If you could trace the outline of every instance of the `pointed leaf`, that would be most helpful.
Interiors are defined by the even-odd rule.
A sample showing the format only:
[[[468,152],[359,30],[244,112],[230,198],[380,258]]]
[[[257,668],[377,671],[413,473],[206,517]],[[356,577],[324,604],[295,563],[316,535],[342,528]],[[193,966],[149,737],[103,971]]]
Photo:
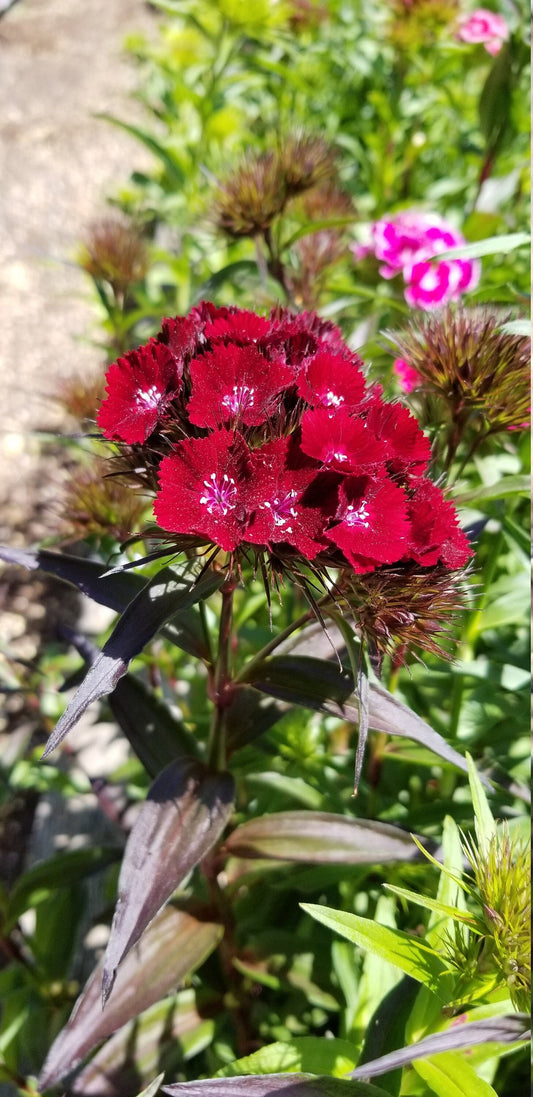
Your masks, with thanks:
[[[395,826],[365,819],[356,819],[331,813],[308,811],[286,811],[260,817],[245,823],[234,830],[225,843],[225,847],[232,855],[247,858],[265,858],[322,864],[368,864],[412,860],[418,857],[418,851],[409,834]]]
[[[155,1097],[159,1090],[162,1082],[164,1079],[164,1073],[161,1073],[146,1087],[136,1097]]]
[[[219,1005],[214,996],[203,995],[197,1004],[195,990],[185,990],[174,996],[165,998],[138,1017],[132,1019],[109,1039],[77,1076],[69,1088],[69,1097],[123,1097],[153,1075],[156,1070],[163,1070],[168,1077],[173,1077],[183,1066],[184,1061],[196,1054],[212,1042],[215,1029],[214,1019],[203,1016],[205,1010],[216,1010]]]
[[[111,124],[125,131],[147,147],[161,162],[166,169],[171,183],[180,190],[184,186],[185,178],[183,170],[171,148],[167,148],[149,132],[136,125],[131,124],[105,112],[98,112],[95,117]]]
[[[245,1076],[228,1079],[219,1078],[180,1083],[163,1087],[162,1092],[173,1097],[238,1097],[280,1097],[286,1093],[289,1097],[391,1097],[382,1090],[370,1085],[307,1074],[293,1073],[289,1074],[274,1074],[259,1076]]]
[[[315,1074],[319,1071],[326,1072],[328,1076],[341,1078],[354,1068],[357,1061],[357,1048],[345,1040],[337,1038],[325,1038],[317,1036],[304,1036],[275,1042],[264,1047],[219,1069],[216,1077],[238,1077],[242,1075],[271,1075],[280,1072],[286,1073],[299,1071],[308,1074]]]
[[[329,714],[357,724],[359,719],[358,702],[351,673],[325,661],[302,656],[279,656],[254,665],[243,678],[260,691],[286,701]],[[448,762],[465,772],[469,772],[466,761],[445,739],[420,717],[386,690],[374,683],[369,686],[369,726],[375,730],[408,738],[420,743]]]
[[[104,1004],[111,992],[117,967],[173,892],[196,864],[206,855],[222,833],[233,806],[234,782],[230,774],[224,773],[211,774],[199,761],[183,758],[171,763],[154,782],[134,824],[127,843],[118,883],[119,892],[110,938],[105,957],[102,987]]]
[[[123,851],[118,847],[95,846],[85,849],[63,851],[48,859],[40,862],[30,868],[18,878],[8,897],[5,930],[17,922],[22,913],[39,902],[41,896],[46,899],[53,889],[70,886],[86,879],[94,873],[101,871],[110,864],[120,860]]]
[[[385,883],[383,886],[388,890],[410,902],[427,909],[443,915],[456,921],[459,921],[472,927],[476,926],[476,918],[457,907],[450,906],[430,897],[398,886]]]
[[[465,1023],[454,1023],[448,1029],[426,1037],[416,1043],[390,1053],[359,1067],[350,1074],[351,1078],[361,1078],[374,1077],[410,1063],[415,1059],[426,1058],[435,1054],[469,1047],[490,1042],[501,1043],[512,1043],[526,1038],[529,1019],[526,1015],[517,1014],[483,1020],[468,1022],[468,1015],[463,1016]],[[462,1091],[470,1093],[470,1089],[467,1087]]]
[[[16,549],[0,545],[0,559],[9,564],[22,566],[30,570],[41,570],[71,584],[98,603],[120,612],[146,587],[146,578],[126,570],[109,572],[106,566],[84,558],[45,550]],[[201,657],[207,657],[201,622],[197,613],[189,605],[183,614],[174,614],[171,621],[162,629],[163,635],[188,653]]]
[[[470,1097],[499,1097],[492,1086],[478,1075],[471,1064],[458,1054],[447,1053],[439,1056],[437,1060],[426,1059],[418,1060],[413,1063],[414,1070],[427,1084],[431,1092],[440,1097],[462,1097],[466,1094]]]
[[[301,908],[317,920],[350,940],[359,947],[367,949],[382,957],[430,989],[442,1002],[447,1003],[448,999],[443,990],[443,977],[449,973],[450,967],[440,955],[419,939],[401,931],[377,924],[370,920],[347,912],[335,910],[320,905],[300,903]]]
[[[170,907],[159,914],[145,934],[138,946],[125,960],[118,974],[111,999],[103,1012],[101,1001],[101,986],[103,960],[98,964],[80,995],[69,1020],[52,1045],[40,1076],[39,1089],[43,1090],[56,1083],[69,1072],[99,1043],[173,989],[211,953],[221,938],[223,931],[220,925],[210,922],[201,922],[184,912]]]
[[[471,756],[467,753],[467,762],[469,769],[469,780],[475,819],[475,830],[480,851],[484,856],[488,856],[491,841],[496,833],[496,825],[484,790],[481,784],[478,774]]]
[[[49,738],[43,757],[47,757],[65,737],[91,703],[112,692],[120,679],[126,672],[130,661],[139,654],[166,621],[178,611],[182,612],[220,587],[224,577],[209,571],[197,582],[183,578],[170,568],[164,568],[154,577],[128,605],[96,660]]]
[[[108,703],[117,723],[126,736],[135,753],[151,777],[155,778],[162,769],[178,756],[194,755],[198,749],[193,735],[171,712],[165,703],[147,689],[143,682],[132,674],[127,674],[119,682],[113,693],[109,696]]]

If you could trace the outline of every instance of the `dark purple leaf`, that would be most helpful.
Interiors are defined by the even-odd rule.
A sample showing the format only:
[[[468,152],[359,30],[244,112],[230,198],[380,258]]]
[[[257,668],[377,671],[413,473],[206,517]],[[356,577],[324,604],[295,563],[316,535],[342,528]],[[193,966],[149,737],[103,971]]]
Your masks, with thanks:
[[[152,786],[129,835],[119,878],[118,897],[109,944],[106,951],[102,984],[104,1004],[111,993],[117,967],[183,879],[211,848],[222,833],[233,806],[234,782],[229,773],[211,773],[196,759],[182,758],[172,763],[161,773]]]
[[[351,673],[331,663],[307,657],[290,655],[271,658],[253,666],[246,678],[256,689],[287,702],[291,702],[357,724],[359,719],[358,704]],[[429,749],[449,763],[467,773],[469,769],[464,758],[438,733],[419,716],[382,687],[372,683],[369,688],[369,726],[375,730],[412,739]]]
[[[146,586],[146,579],[141,575],[137,575],[125,570],[109,573],[104,565],[77,556],[44,550],[18,549],[0,545],[0,559],[9,564],[22,566],[30,570],[41,570],[71,584],[98,603],[121,613]],[[183,614],[176,613],[162,631],[166,638],[190,654],[201,657],[207,657],[201,622],[198,614],[188,607]],[[207,593],[200,596],[207,597]]]
[[[466,1014],[461,1023],[455,1022],[446,1030],[424,1038],[418,1042],[366,1063],[350,1073],[350,1078],[361,1079],[377,1076],[405,1065],[416,1059],[427,1058],[436,1054],[487,1043],[513,1043],[527,1038],[530,1019],[524,1013],[468,1022]]]
[[[159,1084],[167,1077],[175,1077],[192,1050],[200,1050],[211,1043],[214,1033],[214,1020],[209,1016],[221,1009],[220,1000],[211,995],[196,996],[194,990],[186,990],[175,996],[167,997],[149,1009],[141,1016],[131,1020],[110,1038],[76,1077],[69,1087],[69,1097],[130,1097],[159,1070],[164,1071]]]
[[[245,1076],[229,1078],[212,1079],[180,1083],[162,1087],[162,1092],[173,1097],[229,1097],[277,1097],[282,1094],[287,1094],[291,1097],[389,1097],[382,1090],[373,1086],[344,1080],[299,1073]]]
[[[129,604],[117,623],[111,635],[89,670],[86,677],[68,706],[49,739],[42,758],[47,757],[61,742],[91,703],[112,692],[120,679],[126,673],[130,660],[140,653],[166,621],[179,611],[184,611],[219,588],[223,581],[223,576],[208,571],[198,582],[184,579],[169,568],[165,568],[154,577]]]
[[[385,823],[314,811],[286,811],[260,817],[245,823],[232,832],[225,844],[227,851],[235,856],[247,858],[264,858],[321,864],[367,864],[418,859],[419,852],[410,835],[399,828]]]
[[[192,733],[178,720],[174,717],[165,703],[148,690],[142,682],[132,674],[127,674],[120,681],[108,700],[109,706],[119,726],[126,736],[135,753],[152,778],[177,757],[185,755],[194,755],[197,750],[196,741]]]
[[[112,996],[104,1013],[101,1002],[101,986],[103,959],[97,966],[76,1002],[71,1018],[56,1039],[49,1053],[40,1076],[39,1089],[43,1090],[54,1084],[73,1069],[98,1044],[160,999],[171,989],[176,988],[186,975],[198,967],[216,946],[222,935],[222,927],[216,923],[199,921],[185,912],[170,907],[160,913],[143,937],[137,948],[129,954],[118,973]]]

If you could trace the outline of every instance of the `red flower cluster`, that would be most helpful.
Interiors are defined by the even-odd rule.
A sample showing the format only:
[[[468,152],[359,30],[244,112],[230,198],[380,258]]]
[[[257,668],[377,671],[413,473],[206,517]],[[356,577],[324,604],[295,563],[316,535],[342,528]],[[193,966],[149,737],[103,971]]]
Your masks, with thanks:
[[[367,386],[359,357],[348,349],[337,327],[311,313],[294,314],[279,308],[265,318],[243,310],[203,302],[186,316],[164,320],[159,336],[113,363],[107,374],[107,394],[97,420],[105,436],[135,447],[137,466],[144,450],[158,469],[159,485],[154,512],[159,525],[169,533],[192,536],[231,552],[248,547],[351,568],[359,574],[404,561],[457,569],[472,555],[467,540],[460,529],[454,507],[425,475],[430,455],[429,442],[405,407],[384,401],[379,386]]]

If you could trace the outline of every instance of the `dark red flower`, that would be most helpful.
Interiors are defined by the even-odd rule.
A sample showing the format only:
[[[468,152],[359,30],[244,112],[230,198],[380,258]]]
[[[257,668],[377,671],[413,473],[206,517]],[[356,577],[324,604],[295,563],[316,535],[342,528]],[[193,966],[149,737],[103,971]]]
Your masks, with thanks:
[[[356,573],[372,571],[378,565],[396,562],[404,555],[410,546],[410,528],[407,513],[407,498],[405,492],[385,477],[379,479],[368,476],[350,477],[344,479],[339,488],[339,504],[336,517],[340,522],[328,531],[328,536],[342,551]]]
[[[346,474],[356,474],[380,468],[389,454],[389,447],[386,443],[378,439],[365,420],[352,417],[343,407],[339,407],[334,413],[324,408],[306,412],[302,418],[302,431],[301,448],[305,453],[321,462],[326,468]]]
[[[305,493],[316,478],[316,467],[288,468],[288,457],[291,447],[290,439],[284,438],[267,444],[252,453],[252,471],[247,490],[248,504],[252,514],[247,530],[245,540],[254,544],[269,545],[283,542],[294,547],[307,559],[313,559],[320,550],[328,546],[323,536],[324,516],[318,507],[306,505]]]
[[[365,393],[365,380],[360,368],[363,362],[354,354],[350,360],[343,356],[321,350],[309,360],[304,371],[299,380],[298,392],[307,403],[314,407],[323,407],[332,410],[342,407],[349,409],[356,408],[361,402]]]
[[[405,407],[399,404],[391,404],[381,401],[373,404],[368,413],[366,421],[378,438],[388,445],[391,464],[393,472],[408,472],[419,474],[425,470],[431,456],[431,444],[420,428],[417,421]]]
[[[171,532],[202,537],[218,545],[225,551],[232,551],[242,541],[248,514],[242,500],[242,490],[250,475],[250,453],[242,437],[232,431],[219,430],[204,438],[189,439],[179,444],[172,455],[163,459],[159,470],[160,491],[156,498],[154,511],[156,520],[162,528]]]
[[[205,338],[212,341],[219,340],[226,342],[247,344],[255,343],[263,337],[267,335],[271,328],[271,324],[268,318],[259,316],[248,310],[228,308],[219,308],[205,327]]]
[[[410,543],[407,548],[406,556],[425,566],[431,566],[441,562],[448,568],[462,568],[472,556],[472,550],[467,538],[459,526],[457,513],[453,504],[445,498],[441,490],[432,482],[425,478],[415,481],[413,495],[409,503],[409,516],[411,524]]]
[[[294,376],[286,366],[276,362],[267,362],[254,346],[244,347],[233,344],[218,344],[214,350],[192,360],[190,364],[190,375],[192,383],[192,393],[188,406],[189,422],[201,427],[215,427],[227,423],[249,426],[259,425],[272,415],[278,402],[278,395],[281,390],[294,383]]]
[[[204,323],[199,316],[194,316],[192,312],[186,317],[165,318],[162,322],[161,331],[158,336],[159,342],[165,344],[176,361],[179,377],[183,372],[184,362],[196,353],[199,343],[205,342],[203,335]]]
[[[129,444],[145,442],[163,416],[168,405],[180,392],[181,382],[175,359],[167,347],[151,339],[148,344],[126,354],[110,366],[107,374],[106,397],[102,403],[97,419],[98,425],[107,438],[117,438]]]

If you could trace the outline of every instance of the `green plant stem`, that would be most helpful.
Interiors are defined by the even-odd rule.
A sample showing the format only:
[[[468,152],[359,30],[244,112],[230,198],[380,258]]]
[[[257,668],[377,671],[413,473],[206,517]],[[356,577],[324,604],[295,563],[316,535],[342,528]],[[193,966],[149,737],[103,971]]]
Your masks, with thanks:
[[[233,612],[233,599],[237,581],[231,577],[221,588],[222,602],[219,625],[219,638],[217,655],[213,671],[211,695],[214,705],[213,719],[211,725],[207,756],[208,765],[217,770],[226,769],[226,735],[225,720],[226,710],[231,698],[231,675],[230,664]]]
[[[245,666],[235,677],[233,681],[236,684],[245,679],[249,671],[257,665],[258,665],[294,632],[314,617],[313,611],[309,609],[278,634],[261,649]]]

